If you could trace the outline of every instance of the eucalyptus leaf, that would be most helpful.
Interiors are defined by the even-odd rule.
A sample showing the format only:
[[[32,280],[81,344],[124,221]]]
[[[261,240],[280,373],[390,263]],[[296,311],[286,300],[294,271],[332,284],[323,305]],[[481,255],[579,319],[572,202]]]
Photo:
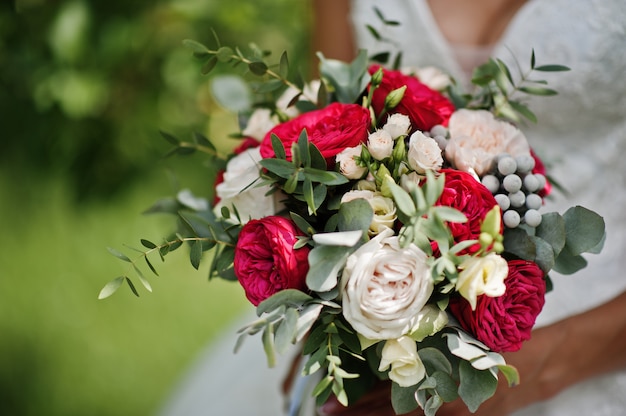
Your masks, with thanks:
[[[250,109],[252,105],[252,93],[249,86],[240,76],[234,75],[216,75],[211,78],[210,85],[210,89],[216,101],[222,106],[235,113],[246,111]]]
[[[110,296],[116,292],[121,286],[125,280],[125,276],[121,276],[114,279],[109,282],[103,287],[99,293],[98,298],[99,300],[104,299]]]
[[[273,368],[276,363],[276,353],[274,341],[274,337],[273,324],[270,322],[263,332],[262,336],[262,340],[264,349],[266,355],[268,367]]]
[[[295,341],[297,330],[297,323],[299,318],[299,314],[297,310],[293,308],[287,308],[283,319],[277,327],[275,335],[275,343],[276,349],[279,354],[282,354],[286,352],[291,344]]]
[[[459,365],[459,372],[460,382],[458,392],[464,402],[472,413],[476,412],[480,405],[494,394],[497,387],[497,378],[494,378],[489,370],[478,370],[473,367],[466,361],[461,361]]]
[[[326,292],[331,290],[337,285],[339,272],[344,266],[346,260],[352,250],[351,249],[337,246],[317,246],[309,254],[309,270],[306,277],[306,283],[310,290],[321,292]]]
[[[436,371],[442,371],[448,373],[452,373],[452,366],[449,360],[442,351],[436,348],[431,347],[427,347],[418,349],[418,354],[424,365],[428,374],[432,374]]]
[[[191,247],[190,254],[190,261],[192,265],[195,269],[199,269],[200,264],[203,250],[202,249],[202,243],[200,240],[196,240],[192,245]]]
[[[257,307],[257,316],[261,316],[264,313],[268,313],[275,310],[281,306],[296,307],[301,307],[306,303],[314,299],[309,295],[296,289],[284,289],[274,294],[260,303]]]
[[[331,246],[336,246],[353,247],[360,241],[364,231],[358,230],[354,231],[349,231],[329,233],[317,233],[312,236],[313,239],[317,244]]]
[[[309,332],[314,324],[317,320],[323,308],[322,304],[316,303],[318,304],[310,304],[306,305],[300,313],[297,321],[295,338],[296,342],[301,341]]]
[[[566,231],[566,244],[571,254],[576,255],[583,253],[595,248],[604,239],[605,231],[605,224],[603,218],[596,213],[581,206],[575,206],[567,210],[563,215]]]
[[[360,230],[366,233],[373,219],[374,213],[370,203],[363,199],[356,199],[345,203],[341,204],[338,214],[338,227],[339,231],[356,231]]]
[[[457,382],[451,377],[449,372],[441,371],[435,371],[430,377],[436,379],[436,389],[437,395],[441,397],[444,402],[450,402],[456,400],[458,397]]]
[[[107,250],[114,256],[123,261],[132,263],[132,261],[124,254],[111,247],[107,247]]]
[[[556,272],[566,275],[573,274],[587,266],[587,261],[580,255],[573,255],[570,251],[567,245],[559,254],[559,255],[556,259],[555,264],[553,268]]]

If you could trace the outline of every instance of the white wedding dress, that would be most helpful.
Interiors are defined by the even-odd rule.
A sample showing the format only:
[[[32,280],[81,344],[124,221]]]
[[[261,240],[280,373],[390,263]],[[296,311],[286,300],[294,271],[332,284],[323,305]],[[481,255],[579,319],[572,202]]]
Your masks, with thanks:
[[[602,255],[587,256],[589,266],[573,276],[551,275],[556,289],[549,294],[538,324],[544,325],[596,306],[626,290],[626,257],[623,253],[626,243],[626,0],[530,0],[518,12],[500,41],[491,50],[473,50],[449,45],[437,27],[425,0],[353,0],[352,13],[357,44],[373,52],[389,49],[389,44],[375,42],[365,27],[366,23],[378,28],[383,36],[393,39],[398,49],[404,51],[403,63],[408,66],[437,66],[467,85],[467,68],[482,63],[488,54],[500,58],[513,68],[517,59],[524,70],[529,66],[531,50],[535,51],[538,65],[555,63],[569,66],[573,70],[563,73],[536,73],[533,77],[546,79],[560,94],[553,97],[529,97],[530,108],[538,115],[539,124],[522,127],[534,148],[550,168],[551,173],[569,192],[568,197],[558,196],[548,203],[546,210],[563,212],[569,206],[579,204],[600,213],[606,220],[608,236]],[[236,415],[275,416],[282,414],[283,404],[280,387],[290,360],[285,356],[277,369],[267,369],[260,338],[248,339],[239,355],[232,354],[237,328],[233,328],[216,346],[212,346],[183,381],[158,414],[164,416]],[[515,416],[564,415],[604,416],[626,415],[626,370],[577,384],[551,400],[518,412]],[[400,21],[400,26],[382,28],[373,11],[374,6],[380,8],[386,19]]]

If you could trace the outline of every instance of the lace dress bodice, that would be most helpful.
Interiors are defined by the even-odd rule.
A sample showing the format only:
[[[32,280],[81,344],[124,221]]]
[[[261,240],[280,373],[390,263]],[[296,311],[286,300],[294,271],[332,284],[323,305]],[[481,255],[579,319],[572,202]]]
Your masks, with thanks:
[[[551,97],[526,96],[531,109],[538,117],[537,125],[521,125],[532,146],[548,166],[550,173],[568,191],[567,195],[558,193],[548,201],[545,211],[561,211],[576,203],[600,213],[605,219],[607,226],[607,239],[602,254],[587,256],[588,267],[573,276],[562,276],[552,273],[555,290],[549,294],[538,324],[544,325],[585,310],[604,302],[626,289],[626,257],[622,252],[626,246],[626,76],[626,2],[622,0],[529,0],[518,12],[497,44],[492,46],[492,56],[502,59],[513,70],[519,66],[525,72],[529,67],[531,53],[534,49],[538,64],[561,64],[572,68],[567,72],[534,72],[530,78],[547,80],[549,87],[557,90],[559,94]],[[459,63],[455,46],[449,45],[437,26],[426,0],[386,0],[384,5],[374,0],[353,0],[352,15],[357,44],[372,53],[395,48],[403,51],[403,66],[436,66],[451,74],[464,85],[469,85],[469,76]],[[580,384],[570,389],[551,401],[520,413],[526,415],[626,415],[626,371]],[[400,21],[399,26],[383,26],[372,10],[376,5],[387,19]],[[394,40],[392,44],[375,41],[364,25],[373,25],[383,37]]]

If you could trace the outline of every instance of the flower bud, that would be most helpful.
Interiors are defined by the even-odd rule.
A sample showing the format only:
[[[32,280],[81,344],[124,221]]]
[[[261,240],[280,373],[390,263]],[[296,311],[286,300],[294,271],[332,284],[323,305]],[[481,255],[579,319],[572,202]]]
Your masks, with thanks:
[[[394,109],[402,100],[407,87],[405,85],[401,87],[390,92],[385,99],[385,103],[384,106],[385,110]]]

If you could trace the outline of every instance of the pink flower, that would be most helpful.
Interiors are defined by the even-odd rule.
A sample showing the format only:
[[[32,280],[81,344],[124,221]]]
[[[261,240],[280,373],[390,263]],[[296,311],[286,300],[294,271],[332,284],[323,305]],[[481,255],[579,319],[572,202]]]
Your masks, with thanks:
[[[247,298],[255,306],[279,291],[290,288],[302,290],[306,290],[305,278],[309,268],[308,261],[308,254],[310,250],[307,246],[297,249],[293,249],[299,235],[303,235],[292,221],[278,216],[269,216],[258,220],[251,220],[241,229],[235,250],[234,263],[234,271],[245,292]]]
[[[454,106],[445,96],[422,83],[415,77],[406,75],[399,71],[383,69],[383,78],[379,87],[374,91],[372,105],[376,113],[380,114],[384,107],[385,99],[390,92],[406,85],[406,90],[400,103],[389,113],[398,113],[406,115],[410,118],[412,127],[423,131],[427,131],[437,124],[447,125],[449,119],[454,110]],[[374,74],[381,66],[374,65],[369,68],[369,74]]]
[[[523,342],[529,339],[537,317],[544,305],[546,286],[543,273],[537,264],[529,261],[519,260],[512,260],[508,262],[509,271],[508,276],[505,280],[506,290],[505,294],[499,297],[491,297],[484,295],[478,297],[476,308],[473,312],[470,305],[464,298],[459,296],[451,299],[449,310],[457,318],[464,329],[469,332],[495,352],[518,351]]]
[[[442,169],[440,172],[445,174],[445,184],[444,189],[436,205],[452,207],[462,212],[467,217],[468,221],[463,223],[452,223],[448,224],[453,236],[455,243],[473,239],[478,239],[480,235],[480,226],[486,215],[497,203],[491,192],[471,175],[465,172],[451,169]],[[476,252],[480,246],[478,243],[468,249],[470,253]]]
[[[281,141],[285,149],[287,160],[291,160],[291,147],[293,143],[297,142],[302,130],[306,128],[309,141],[315,145],[330,165],[334,165],[334,157],[344,149],[356,146],[367,141],[368,131],[370,124],[370,114],[368,110],[357,104],[333,103],[323,109],[311,111],[278,125],[268,132],[261,143],[261,154],[263,158],[271,158],[276,157],[271,142],[271,135],[275,134]]]

